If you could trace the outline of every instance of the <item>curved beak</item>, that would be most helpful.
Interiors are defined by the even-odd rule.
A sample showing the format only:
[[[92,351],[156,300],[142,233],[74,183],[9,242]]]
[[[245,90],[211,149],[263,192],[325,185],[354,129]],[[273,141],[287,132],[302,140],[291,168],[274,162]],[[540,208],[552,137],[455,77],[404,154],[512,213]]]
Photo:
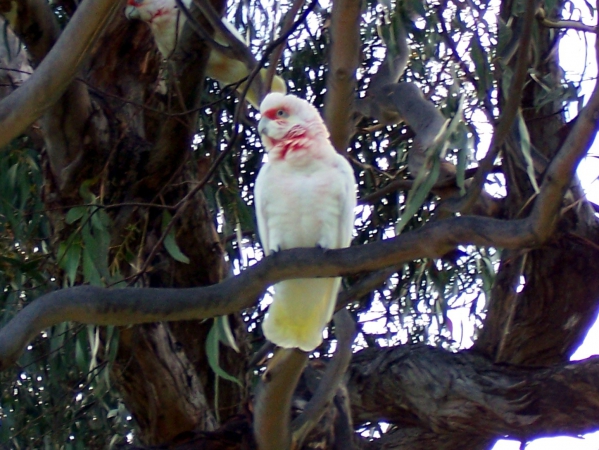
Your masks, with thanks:
[[[139,19],[140,15],[138,9],[134,6],[130,4],[128,4],[125,9],[125,17],[130,20],[135,19]]]
[[[258,125],[258,131],[260,135],[268,135],[267,133],[267,129],[270,122],[270,121],[271,120],[266,117],[262,117],[259,122]]]

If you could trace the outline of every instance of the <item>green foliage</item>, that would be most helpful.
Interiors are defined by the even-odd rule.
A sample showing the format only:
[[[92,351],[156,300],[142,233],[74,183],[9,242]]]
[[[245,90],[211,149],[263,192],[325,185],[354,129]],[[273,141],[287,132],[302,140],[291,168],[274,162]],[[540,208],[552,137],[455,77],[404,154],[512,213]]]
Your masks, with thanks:
[[[130,417],[119,415],[108,417],[107,413],[118,407],[119,399],[111,389],[106,365],[114,358],[118,343],[118,334],[113,327],[103,328],[62,323],[42,333],[28,348],[15,368],[2,372],[0,447],[5,448],[69,448],[104,449],[106,436],[101,432],[112,428],[122,437],[130,428]],[[4,324],[33,299],[61,285],[68,286],[83,282],[101,286],[119,278],[108,271],[108,256],[110,236],[110,221],[105,211],[96,207],[81,206],[70,209],[65,216],[65,223],[72,227],[64,240],[55,243],[50,235],[42,192],[43,180],[39,156],[30,148],[28,138],[20,138],[11,144],[11,149],[0,153],[0,278],[2,286],[0,323]]]

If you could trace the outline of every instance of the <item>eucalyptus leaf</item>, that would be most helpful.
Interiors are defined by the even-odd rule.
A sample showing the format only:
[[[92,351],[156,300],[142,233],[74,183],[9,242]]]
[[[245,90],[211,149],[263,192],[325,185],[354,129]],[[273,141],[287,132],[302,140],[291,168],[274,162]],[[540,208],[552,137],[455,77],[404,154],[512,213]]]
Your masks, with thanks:
[[[70,208],[65,217],[65,222],[68,224],[72,224],[83,217],[89,208],[85,206],[77,206],[72,208]]]
[[[228,316],[219,316],[215,318],[215,325],[217,326],[219,339],[223,344],[228,346],[234,350],[238,353],[240,353],[240,351],[235,340],[233,333],[230,327],[230,322]]]
[[[206,339],[206,344],[205,344],[208,361],[211,368],[217,376],[242,386],[241,382],[235,377],[229,374],[221,368],[219,360],[220,358],[219,348],[220,338],[216,321],[214,321]]]
[[[533,160],[531,154],[531,145],[530,138],[526,124],[522,115],[521,111],[518,111],[517,118],[518,130],[520,138],[520,146],[526,169],[526,171],[532,186],[536,193],[540,192],[536,177]]]
[[[191,263],[189,259],[185,254],[183,254],[176,242],[175,235],[175,227],[173,226],[168,233],[164,240],[164,245],[170,255],[176,260],[183,263],[187,264]],[[166,228],[172,219],[172,217],[168,211],[164,210],[163,215],[162,223],[162,227],[163,233],[166,229]]]

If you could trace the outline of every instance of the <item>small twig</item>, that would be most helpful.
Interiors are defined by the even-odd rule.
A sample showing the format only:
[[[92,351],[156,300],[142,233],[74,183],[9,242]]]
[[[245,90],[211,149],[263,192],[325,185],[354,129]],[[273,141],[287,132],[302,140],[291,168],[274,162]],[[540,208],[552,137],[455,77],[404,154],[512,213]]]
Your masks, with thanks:
[[[0,67],[0,70],[5,71],[14,72],[31,75],[33,74],[33,72],[16,69],[7,67]]]
[[[544,9],[540,8],[536,13],[536,17],[541,25],[550,28],[574,29],[574,30],[597,34],[596,27],[591,25],[587,25],[579,21],[569,20],[565,20],[553,21],[546,18]]]
[[[593,247],[595,250],[599,251],[599,245],[588,239],[576,233],[572,232],[568,232],[567,234],[574,237],[574,238],[578,239],[584,243],[585,245]]]
[[[368,294],[381,285],[398,271],[397,267],[390,267],[377,271],[366,276],[356,283],[350,288],[343,291],[338,295],[335,309],[337,311],[346,307],[351,301],[359,299]]]
[[[380,189],[369,194],[359,199],[358,203],[359,205],[370,204],[374,204],[383,197],[398,190],[404,189],[407,190],[413,187],[414,180],[410,179],[400,179],[396,180],[393,180]],[[447,188],[456,185],[455,178],[448,178],[435,183],[431,189],[431,191]],[[477,168],[472,168],[465,171],[465,180],[473,177],[477,170]]]

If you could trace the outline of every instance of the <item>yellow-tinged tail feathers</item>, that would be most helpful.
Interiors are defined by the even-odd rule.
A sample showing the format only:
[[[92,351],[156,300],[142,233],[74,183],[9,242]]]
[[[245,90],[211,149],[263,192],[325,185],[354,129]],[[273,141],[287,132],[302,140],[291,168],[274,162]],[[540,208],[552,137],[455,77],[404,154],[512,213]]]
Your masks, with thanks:
[[[307,279],[287,280],[279,283],[274,286],[275,291],[274,298],[263,324],[263,331],[266,338],[280,347],[289,348],[299,348],[304,351],[311,351],[321,344],[323,331],[333,314],[341,278],[321,278],[319,279]]]

